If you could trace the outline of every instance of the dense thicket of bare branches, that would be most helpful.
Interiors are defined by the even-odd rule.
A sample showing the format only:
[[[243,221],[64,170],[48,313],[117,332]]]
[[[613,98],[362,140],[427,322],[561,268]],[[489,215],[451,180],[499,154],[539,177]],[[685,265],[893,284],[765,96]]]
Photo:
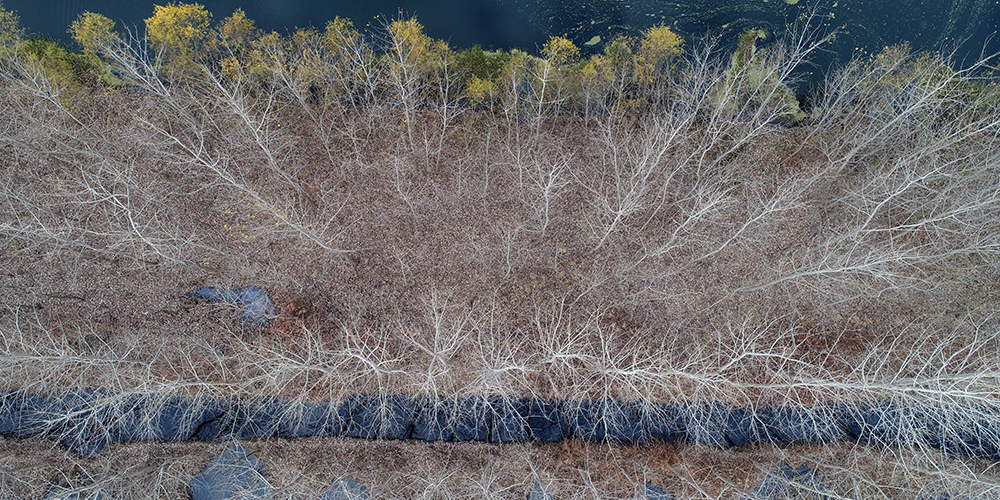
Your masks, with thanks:
[[[0,290],[0,376],[8,388],[52,391],[83,386],[172,395],[339,399],[357,392],[418,395],[720,401],[746,406],[875,400],[939,405],[964,413],[998,405],[998,266],[1000,262],[1000,94],[986,75],[991,57],[960,69],[946,56],[890,48],[875,57],[852,61],[830,74],[809,110],[801,110],[791,91],[796,69],[827,41],[805,26],[773,45],[758,47],[748,33],[733,55],[710,43],[650,64],[646,46],[623,40],[599,59],[577,61],[570,47],[553,42],[539,58],[518,51],[497,55],[498,71],[471,79],[448,46],[425,37],[414,19],[388,23],[376,44],[343,25],[286,38],[263,34],[248,46],[219,45],[226,55],[170,69],[141,36],[96,37],[100,61],[117,82],[68,82],[24,45],[8,44],[0,56],[0,252],[6,277]],[[871,463],[844,464],[834,451],[807,459],[841,475],[834,489],[844,497],[888,498],[937,490],[976,495],[995,494],[996,473],[928,449],[916,437],[907,451],[884,451],[900,466],[890,474]],[[182,301],[187,286],[256,283],[274,292],[280,315],[265,329],[243,331],[228,311]],[[502,496],[485,475],[478,487]],[[974,413],[997,429],[994,412]]]

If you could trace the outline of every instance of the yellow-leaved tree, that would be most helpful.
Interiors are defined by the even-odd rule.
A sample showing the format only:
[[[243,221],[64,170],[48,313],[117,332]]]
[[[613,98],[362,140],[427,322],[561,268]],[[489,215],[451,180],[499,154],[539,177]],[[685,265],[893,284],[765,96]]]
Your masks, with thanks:
[[[233,53],[241,52],[249,48],[252,41],[261,36],[254,21],[248,18],[243,10],[238,8],[229,16],[223,19],[218,28],[219,41],[223,48]]]
[[[115,22],[109,18],[100,14],[87,11],[80,14],[76,20],[72,22],[68,31],[72,37],[81,47],[86,55],[97,55],[101,44],[118,39],[118,35],[114,31]]]
[[[236,9],[231,16],[225,18],[218,26],[216,30],[218,41],[217,49],[219,53],[222,74],[231,79],[240,78],[247,73],[250,67],[250,61],[252,45],[260,36],[260,32],[257,28],[254,21],[246,17],[243,9]]]
[[[195,69],[198,62],[207,57],[213,45],[210,27],[212,16],[201,4],[172,3],[165,6],[155,5],[153,16],[145,20],[149,40],[170,71],[181,73],[189,73]]]
[[[424,98],[436,94],[439,89],[438,72],[447,69],[453,57],[447,43],[440,40],[435,40],[423,33],[424,26],[414,18],[393,20],[388,27],[388,48],[389,74],[399,102],[403,108],[409,137],[412,143],[412,120],[418,103]]]
[[[639,44],[637,56],[637,77],[640,83],[647,85],[652,85],[662,77],[670,73],[679,58],[683,53],[683,38],[671,30],[669,26],[661,24],[650,28],[645,31]]]
[[[546,112],[546,108],[559,103],[564,98],[563,91],[566,87],[571,86],[571,82],[567,81],[568,74],[567,65],[576,61],[579,57],[581,51],[568,39],[561,36],[553,36],[543,46],[541,52],[543,57],[534,73],[535,78],[534,93],[534,104],[537,105],[536,116],[540,118]]]
[[[0,1],[0,48],[11,48],[19,41],[23,38],[24,32],[19,23],[19,16],[12,11],[6,10],[3,7],[2,1]]]

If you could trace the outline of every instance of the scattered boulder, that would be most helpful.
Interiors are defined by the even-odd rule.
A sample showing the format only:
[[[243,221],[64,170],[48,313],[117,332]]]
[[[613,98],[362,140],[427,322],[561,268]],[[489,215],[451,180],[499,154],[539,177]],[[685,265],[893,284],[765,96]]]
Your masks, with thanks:
[[[256,327],[263,326],[269,320],[275,316],[275,306],[270,298],[262,288],[252,286],[224,289],[212,287],[204,287],[193,290],[185,294],[185,298],[203,299],[213,302],[222,302],[244,307],[243,312],[238,316],[244,323]]]
[[[100,484],[88,472],[83,472],[74,478],[70,479],[65,477],[61,478],[58,484],[53,484],[46,493],[45,500],[108,500],[109,496],[104,491]]]
[[[673,500],[673,497],[661,486],[654,486],[651,482],[646,482],[643,491],[644,496],[636,500]]]
[[[360,485],[353,480],[348,479],[346,480],[339,480],[334,482],[331,487],[320,496],[318,500],[369,500],[368,486]]]
[[[745,499],[760,500],[778,500],[786,498],[793,491],[803,498],[814,498],[824,500],[832,498],[830,490],[817,479],[815,472],[804,465],[793,468],[785,462],[781,461],[774,472],[768,473],[753,491],[750,497],[744,497]]]
[[[193,500],[259,500],[272,498],[274,487],[265,479],[263,463],[239,443],[229,444],[218,456],[211,459],[208,464],[191,482],[191,495]]]
[[[529,492],[528,500],[554,500],[555,498],[553,494],[549,490],[539,482],[534,482]]]

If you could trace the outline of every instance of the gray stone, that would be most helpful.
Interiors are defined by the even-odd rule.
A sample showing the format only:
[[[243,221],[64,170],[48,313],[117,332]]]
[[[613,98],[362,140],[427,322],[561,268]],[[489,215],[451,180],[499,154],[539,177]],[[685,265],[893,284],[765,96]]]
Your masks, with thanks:
[[[644,488],[644,497],[640,500],[671,500],[674,498],[661,486],[654,486],[651,482],[646,482]]]
[[[323,493],[318,500],[369,500],[368,486],[360,485],[353,480],[348,479],[335,481],[328,490]]]
[[[192,500],[254,500],[271,499],[274,489],[265,477],[263,463],[237,442],[228,446],[217,456],[211,459],[204,469],[191,480]]]
[[[553,500],[556,498],[549,492],[548,488],[544,487],[540,482],[534,482],[529,492],[528,500]]]
[[[238,317],[245,323],[251,326],[263,326],[267,321],[275,316],[275,306],[270,298],[263,289],[253,286],[248,286],[229,289],[224,289],[212,287],[204,287],[193,290],[185,294],[185,297],[208,300],[212,302],[222,302],[240,306],[245,308]]]

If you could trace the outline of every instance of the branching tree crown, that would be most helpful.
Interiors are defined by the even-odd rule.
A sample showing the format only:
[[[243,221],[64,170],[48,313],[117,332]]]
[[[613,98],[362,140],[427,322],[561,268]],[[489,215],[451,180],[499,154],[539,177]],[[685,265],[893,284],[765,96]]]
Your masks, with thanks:
[[[153,16],[145,20],[149,40],[154,48],[163,54],[168,64],[175,70],[188,70],[194,63],[207,57],[212,44],[210,25],[212,16],[201,4],[172,3],[166,6],[155,5]]]
[[[236,9],[233,14],[225,18],[221,23],[218,28],[219,39],[224,48],[234,55],[239,55],[248,49],[253,41],[259,37],[260,33],[254,21],[246,17],[245,12],[241,9]]]
[[[672,31],[670,27],[661,24],[650,28],[645,31],[639,45],[638,54],[640,75],[643,80],[649,81],[660,75],[668,73],[679,56],[683,54],[683,38],[679,35]]]
[[[115,22],[104,15],[87,11],[80,14],[76,20],[72,22],[68,31],[72,37],[81,47],[86,55],[96,55],[101,42],[117,39],[118,35],[114,31]]]
[[[6,10],[3,7],[2,1],[0,1],[0,47],[9,47],[23,38],[24,32],[23,28],[19,25],[19,16],[12,11]]]

